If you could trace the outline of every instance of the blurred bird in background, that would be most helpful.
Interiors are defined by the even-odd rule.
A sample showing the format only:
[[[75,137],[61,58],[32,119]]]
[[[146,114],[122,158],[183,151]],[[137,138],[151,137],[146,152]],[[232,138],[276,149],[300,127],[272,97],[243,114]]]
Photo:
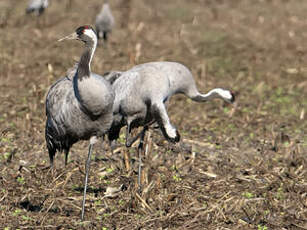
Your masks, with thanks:
[[[30,1],[26,9],[26,13],[28,14],[33,13],[37,15],[38,16],[40,16],[45,10],[48,6],[49,2],[48,0],[30,0]]]
[[[108,1],[105,1],[100,12],[96,17],[95,25],[98,37],[98,39],[102,39],[106,42],[108,38],[108,34],[112,31],[113,26],[114,28],[115,21],[110,9],[110,7]]]

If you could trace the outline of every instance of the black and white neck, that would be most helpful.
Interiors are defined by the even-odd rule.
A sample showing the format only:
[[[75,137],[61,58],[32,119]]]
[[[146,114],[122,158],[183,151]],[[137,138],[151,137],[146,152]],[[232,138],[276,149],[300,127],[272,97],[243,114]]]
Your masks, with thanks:
[[[197,95],[192,98],[192,100],[196,101],[201,102],[209,101],[213,99],[218,98],[222,99],[227,102],[232,103],[235,101],[235,96],[231,91],[220,88],[216,88],[211,90],[206,94],[202,94],[198,93]]]
[[[91,63],[97,44],[97,36],[94,30],[90,27],[86,27],[84,28],[78,29],[77,32],[79,39],[85,43],[85,50],[82,55],[78,66],[77,74],[78,80],[83,80],[81,79],[90,77],[91,69]]]

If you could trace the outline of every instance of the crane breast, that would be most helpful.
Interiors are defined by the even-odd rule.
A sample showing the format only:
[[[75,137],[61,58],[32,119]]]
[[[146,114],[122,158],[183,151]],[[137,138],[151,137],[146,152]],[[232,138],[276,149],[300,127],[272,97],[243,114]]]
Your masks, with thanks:
[[[114,94],[112,89],[108,82],[102,78],[98,76],[92,76],[94,77],[87,78],[78,83],[78,92],[79,90],[82,106],[83,106],[91,113],[96,116],[108,112],[112,107],[114,100]]]

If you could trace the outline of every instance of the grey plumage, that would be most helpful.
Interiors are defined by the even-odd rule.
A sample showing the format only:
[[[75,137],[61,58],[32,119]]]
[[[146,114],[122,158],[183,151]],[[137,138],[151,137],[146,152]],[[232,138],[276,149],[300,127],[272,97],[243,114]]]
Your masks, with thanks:
[[[104,39],[106,42],[108,38],[108,34],[112,31],[113,25],[114,27],[115,22],[114,18],[111,12],[110,7],[108,2],[104,3],[100,12],[96,17],[95,25],[97,33],[99,39]]]
[[[113,108],[114,120],[109,135],[110,139],[116,139],[119,131],[121,127],[128,125],[128,129],[148,124],[154,121],[158,122],[160,128],[166,139],[172,142],[178,142],[180,137],[178,132],[170,122],[165,106],[165,102],[169,100],[172,95],[181,93],[195,101],[201,102],[210,100],[216,98],[220,98],[231,103],[235,99],[230,91],[218,88],[212,90],[206,94],[202,94],[198,92],[196,85],[191,72],[182,64],[174,62],[152,62],[135,66],[131,69],[121,74],[113,83],[112,86],[116,94]]]
[[[26,12],[27,14],[32,13],[36,13],[37,15],[41,15],[48,6],[49,3],[48,0],[31,0],[28,5],[26,9]]]
[[[202,102],[208,101],[216,98],[220,98],[230,103],[234,101],[234,96],[230,91],[219,88],[215,88],[206,94],[202,94],[198,91],[194,80],[192,74],[187,67],[179,63],[173,62],[151,62],[136,66],[125,72],[110,75],[106,78],[111,82],[116,95],[113,107],[114,120],[110,129],[108,135],[110,141],[118,139],[120,130],[122,127],[127,125],[126,134],[126,146],[130,147],[135,140],[140,139],[140,143],[138,148],[139,152],[139,173],[138,182],[140,187],[141,157],[141,153],[143,149],[143,143],[145,134],[150,124],[157,122],[161,131],[166,139],[171,142],[178,142],[180,138],[179,132],[171,123],[167,113],[166,104],[172,95],[177,94],[183,94],[195,101]],[[133,138],[130,138],[131,129],[142,126],[143,130]]]
[[[110,71],[105,73],[104,72],[103,76],[105,80],[106,80],[112,85],[114,82],[116,80],[121,76],[123,72],[121,71]]]
[[[82,210],[82,220],[84,215],[84,206],[89,165],[91,150],[93,143],[94,137],[101,137],[108,131],[111,125],[113,116],[112,109],[114,98],[114,93],[109,83],[101,76],[91,72],[90,65],[97,43],[97,36],[93,29],[89,26],[78,27],[75,33],[64,38],[65,39],[75,39],[83,41],[86,47],[77,66],[68,72],[67,76],[59,80],[51,86],[46,99],[46,113],[47,117],[45,135],[51,165],[53,165],[53,161],[56,151],[65,151],[65,165],[67,162],[67,158],[70,147],[79,140],[91,140],[86,168],[87,169],[83,203]]]
[[[110,111],[113,105],[109,102],[113,100],[113,93],[107,84],[102,81],[98,75],[92,73],[92,78],[95,78],[96,83],[102,82],[105,86],[101,87],[103,99],[101,101],[101,107],[96,107],[92,113],[87,107],[83,108],[76,96],[74,90],[73,78],[67,76],[57,81],[49,90],[46,101],[46,112],[47,116],[46,131],[46,139],[50,157],[51,165],[56,152],[57,151],[64,151],[66,155],[65,158],[65,164],[67,164],[67,157],[69,150],[73,144],[80,140],[88,140],[94,133],[98,136],[103,136],[101,135],[108,131],[112,121],[112,115]]]

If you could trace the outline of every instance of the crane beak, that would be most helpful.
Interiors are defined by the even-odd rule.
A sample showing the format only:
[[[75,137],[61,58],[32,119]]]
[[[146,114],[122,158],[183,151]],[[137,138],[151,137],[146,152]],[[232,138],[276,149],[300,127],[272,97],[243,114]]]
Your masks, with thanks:
[[[69,40],[78,39],[78,36],[76,32],[73,33],[58,40],[58,42],[60,42],[64,40]]]

